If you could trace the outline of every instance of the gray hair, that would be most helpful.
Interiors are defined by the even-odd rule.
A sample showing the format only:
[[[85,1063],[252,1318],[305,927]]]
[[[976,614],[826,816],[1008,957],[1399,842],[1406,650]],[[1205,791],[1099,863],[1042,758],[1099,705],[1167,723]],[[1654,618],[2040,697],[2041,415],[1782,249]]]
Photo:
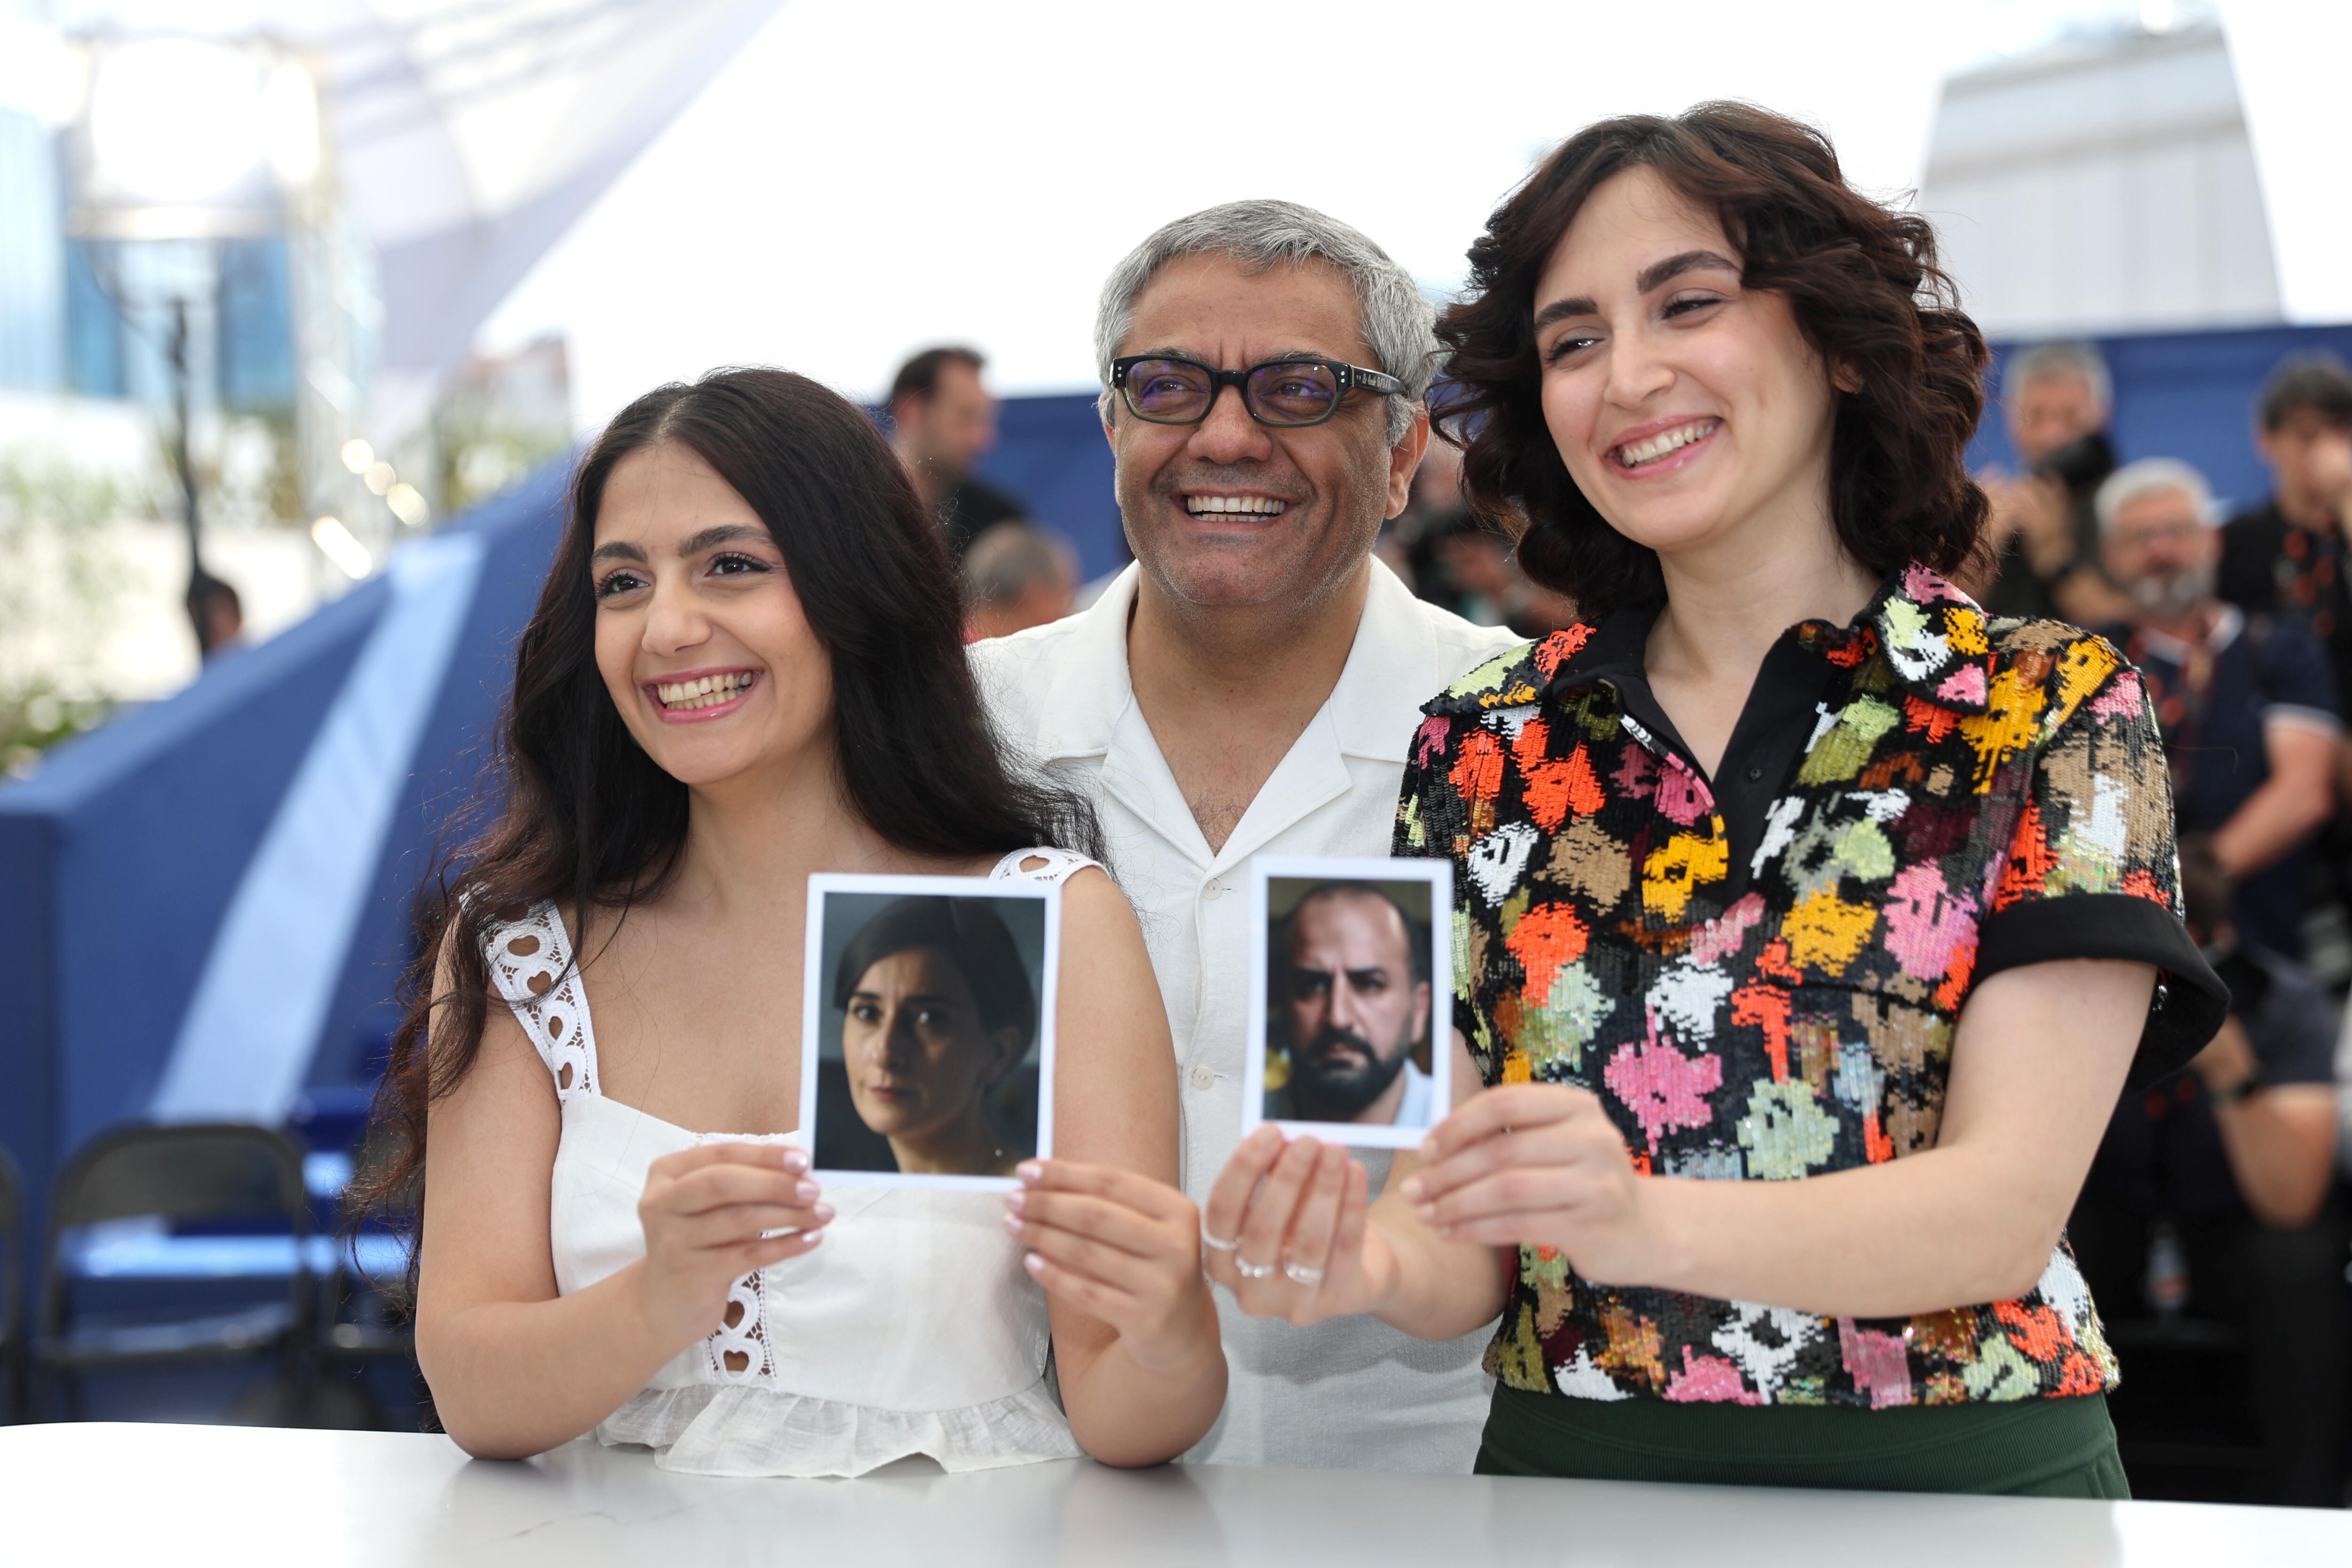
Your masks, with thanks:
[[[2000,383],[2003,399],[2013,398],[2026,384],[2039,380],[2078,379],[2085,383],[2101,410],[2113,409],[2112,378],[2107,364],[2095,344],[2078,342],[2041,344],[2020,352],[2007,362]]]
[[[2110,531],[2119,511],[2130,503],[2148,495],[2168,491],[2179,493],[2189,500],[2200,521],[2210,525],[2216,518],[2213,500],[2208,482],[2198,469],[2184,461],[2167,458],[2153,458],[2135,461],[2116,470],[2100,485],[2093,501],[2102,535]]]
[[[967,602],[976,607],[1014,604],[1040,583],[1067,582],[1075,586],[1077,575],[1070,545],[1057,535],[1019,520],[992,524],[969,544],[963,561]]]
[[[1402,437],[1426,397],[1442,353],[1433,331],[1434,311],[1412,278],[1370,238],[1345,223],[1298,204],[1269,199],[1228,203],[1175,220],[1155,232],[1112,269],[1102,290],[1096,323],[1096,351],[1103,392],[1097,403],[1106,426],[1111,418],[1110,365],[1132,323],[1134,303],[1156,271],[1172,260],[1197,255],[1223,255],[1253,272],[1318,258],[1346,275],[1360,303],[1363,337],[1377,357],[1377,368],[1404,383],[1407,396],[1388,400],[1386,432],[1391,445]]]

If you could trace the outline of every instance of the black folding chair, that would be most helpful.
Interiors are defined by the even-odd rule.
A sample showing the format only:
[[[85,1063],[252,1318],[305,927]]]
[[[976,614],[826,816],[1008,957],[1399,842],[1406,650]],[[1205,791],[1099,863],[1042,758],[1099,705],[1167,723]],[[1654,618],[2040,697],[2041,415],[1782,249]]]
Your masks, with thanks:
[[[307,1355],[317,1287],[310,1258],[311,1216],[299,1147],[274,1130],[242,1124],[127,1126],[100,1135],[76,1153],[58,1180],[47,1229],[40,1312],[32,1354],[36,1368],[63,1383],[69,1418],[80,1418],[84,1373],[279,1354],[291,1364]],[[110,1273],[89,1266],[87,1226],[152,1217],[190,1236],[158,1236],[133,1269],[112,1271],[117,1289],[136,1292],[140,1284],[174,1284],[181,1300],[90,1313],[77,1307],[78,1293]],[[187,1313],[188,1282],[200,1279],[286,1282],[285,1296],[223,1311]],[[261,1258],[227,1267],[176,1265],[176,1257],[226,1238],[257,1237],[265,1249]]]
[[[322,1276],[324,1289],[319,1310],[316,1349],[322,1382],[335,1383],[347,1395],[338,1426],[383,1426],[387,1415],[367,1374],[371,1363],[390,1362],[405,1364],[408,1386],[421,1384],[415,1369],[414,1329],[396,1290],[407,1270],[407,1247],[398,1236],[381,1228],[370,1227],[334,1236],[334,1268]],[[370,1138],[355,1155],[358,1172],[370,1171],[384,1153],[379,1139]],[[338,1206],[349,1201],[346,1194],[337,1194]]]
[[[5,1420],[13,1422],[28,1418],[24,1315],[25,1256],[26,1241],[23,1181],[19,1168],[5,1148],[0,1148],[0,1401],[5,1401]]]

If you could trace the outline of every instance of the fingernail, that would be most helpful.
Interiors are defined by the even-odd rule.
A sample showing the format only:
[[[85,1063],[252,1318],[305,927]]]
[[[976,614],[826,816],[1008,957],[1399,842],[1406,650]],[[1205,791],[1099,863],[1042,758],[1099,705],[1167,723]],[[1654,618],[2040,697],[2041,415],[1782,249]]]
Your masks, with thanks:
[[[806,1204],[817,1198],[822,1190],[818,1184],[803,1178],[795,1184],[794,1193],[795,1200]]]
[[[1423,1195],[1423,1185],[1418,1175],[1407,1179],[1400,1187],[1401,1195],[1409,1202],[1419,1204]]]
[[[1009,1232],[1017,1236],[1024,1229],[1024,1223],[1016,1214],[1007,1213],[1003,1216],[1003,1224]]]
[[[1034,1276],[1041,1274],[1045,1267],[1045,1260],[1034,1252],[1024,1254],[1023,1261],[1024,1268]]]
[[[1043,1178],[1043,1165],[1037,1161],[1025,1161],[1016,1166],[1016,1176],[1024,1183],[1033,1184]]]
[[[1436,1211],[1433,1205],[1418,1205],[1415,1209],[1416,1215],[1422,1222],[1433,1227],[1436,1226]]]
[[[787,1172],[797,1173],[804,1172],[809,1168],[808,1154],[800,1149],[788,1147],[781,1153],[781,1163]]]
[[[820,1203],[814,1205],[811,1212],[816,1225],[821,1226],[835,1217],[835,1212],[832,1205]]]
[[[821,1230],[804,1231],[803,1234],[809,1247],[813,1247],[823,1241],[824,1233]]]
[[[1025,1206],[1025,1192],[1015,1190],[1005,1194],[1004,1202],[1006,1208],[1015,1214],[1023,1213]]]

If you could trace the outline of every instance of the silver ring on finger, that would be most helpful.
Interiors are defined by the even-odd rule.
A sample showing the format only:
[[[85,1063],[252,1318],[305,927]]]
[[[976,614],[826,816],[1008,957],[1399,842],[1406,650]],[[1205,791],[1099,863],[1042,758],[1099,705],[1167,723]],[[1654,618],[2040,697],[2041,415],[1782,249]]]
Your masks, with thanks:
[[[1201,1233],[1201,1239],[1203,1245],[1218,1252],[1232,1253],[1238,1249],[1239,1240],[1217,1237],[1209,1232],[1203,1225]]]
[[[1303,1287],[1318,1287],[1324,1278],[1323,1270],[1286,1260],[1283,1265],[1283,1272],[1289,1280]]]
[[[1244,1279],[1255,1280],[1271,1278],[1277,1270],[1277,1266],[1271,1263],[1261,1265],[1253,1264],[1244,1258],[1236,1255],[1234,1259],[1236,1269]]]

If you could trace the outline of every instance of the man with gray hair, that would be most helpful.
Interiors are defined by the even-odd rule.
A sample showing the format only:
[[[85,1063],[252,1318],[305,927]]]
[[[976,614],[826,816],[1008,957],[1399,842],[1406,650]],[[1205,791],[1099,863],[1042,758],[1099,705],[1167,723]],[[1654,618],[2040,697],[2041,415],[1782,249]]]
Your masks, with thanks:
[[[2091,627],[2110,622],[2126,613],[2115,589],[2101,574],[2091,497],[2117,462],[2105,430],[2112,410],[2112,381],[2097,348],[2088,343],[2047,343],[2019,351],[2004,365],[2000,397],[2021,475],[1991,471],[1981,477],[1991,503],[1989,535],[2000,564],[1979,597],[1993,615],[2061,618]]]
[[[966,641],[979,641],[1051,623],[1070,612],[1079,586],[1076,556],[1066,538],[1023,521],[996,522],[975,538],[963,556],[966,605]]]
[[[2235,923],[2239,932],[2277,954],[2300,957],[2299,919],[2307,900],[2308,841],[2332,813],[2334,755],[2341,731],[2334,681],[2325,652],[2307,627],[2225,605],[2214,590],[2221,543],[2206,480],[2185,462],[2152,458],[2119,468],[2097,489],[2095,505],[2105,568],[2131,605],[2126,623],[2110,632],[2147,683],[2172,767],[2177,823],[2181,836],[2208,835],[2221,871],[2237,886]]]
[[[1219,206],[1166,225],[1117,266],[1105,285],[1096,327],[1103,426],[1114,454],[1117,498],[1136,562],[1087,610],[1051,626],[973,646],[973,660],[1001,732],[1040,764],[1090,791],[1101,810],[1116,873],[1139,912],[1178,1048],[1185,1191],[1202,1202],[1239,1142],[1253,938],[1246,867],[1252,856],[1381,857],[1388,854],[1402,775],[1425,698],[1519,640],[1419,602],[1371,552],[1383,521],[1400,512],[1429,435],[1426,397],[1438,356],[1431,309],[1411,277],[1356,229],[1296,204],[1255,200]],[[1302,1326],[1247,1317],[1220,1296],[1230,1380],[1224,1414],[1191,1459],[1286,1466],[1467,1471],[1475,1457],[1491,1387],[1479,1367],[1486,1332],[1428,1344],[1365,1316]],[[1388,1160],[1366,1156],[1376,1189]]]

